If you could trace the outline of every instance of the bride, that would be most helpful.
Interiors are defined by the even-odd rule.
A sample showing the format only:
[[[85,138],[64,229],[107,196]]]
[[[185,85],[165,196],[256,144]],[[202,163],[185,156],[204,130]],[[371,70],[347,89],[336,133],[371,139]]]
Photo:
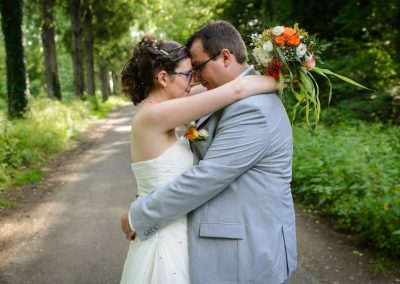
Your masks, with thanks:
[[[122,84],[124,93],[129,96],[132,101],[136,106],[136,111],[132,123],[131,149],[132,167],[138,186],[138,198],[150,193],[155,189],[169,182],[193,165],[193,158],[188,141],[183,136],[179,137],[175,129],[179,126],[214,112],[248,96],[277,90],[277,82],[270,76],[246,76],[240,77],[218,88],[195,95],[194,94],[205,90],[201,87],[191,88],[190,84],[196,71],[192,67],[188,52],[184,46],[172,41],[157,40],[150,36],[146,36],[135,46],[132,57],[127,62],[122,72]],[[132,239],[123,270],[121,283],[132,283],[145,284],[149,283],[178,284],[190,283],[189,270],[186,216],[182,216],[166,227],[159,230],[151,237],[143,241],[128,234],[127,239]],[[125,215],[120,218],[129,218]]]

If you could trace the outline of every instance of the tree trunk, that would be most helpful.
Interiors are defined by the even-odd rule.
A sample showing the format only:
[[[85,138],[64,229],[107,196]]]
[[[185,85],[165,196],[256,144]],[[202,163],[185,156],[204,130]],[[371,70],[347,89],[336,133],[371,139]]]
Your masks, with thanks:
[[[73,80],[75,96],[78,98],[83,98],[84,92],[84,73],[82,55],[81,25],[81,17],[80,19],[81,11],[81,4],[80,0],[70,0],[70,13],[71,21],[72,41],[71,39],[72,46],[71,51],[72,55],[73,67]]]
[[[92,8],[88,0],[84,0],[84,18],[83,23],[84,21],[85,37],[85,61],[86,73],[85,71],[86,77],[86,85],[89,96],[95,96],[95,91],[94,68],[94,60],[93,51],[94,39],[93,35],[92,12]]]
[[[8,114],[10,118],[22,118],[28,103],[28,96],[27,81],[26,68],[24,60],[24,51],[22,41],[22,32],[23,4],[22,0],[1,0],[0,4],[2,27],[4,38],[6,52],[7,86],[8,108]]]
[[[101,88],[102,96],[102,100],[103,102],[107,100],[110,95],[110,89],[109,80],[110,80],[107,68],[106,62],[102,59],[100,60],[99,61],[99,77]]]
[[[44,52],[45,66],[45,73],[47,89],[47,96],[50,98],[62,99],[59,77],[58,70],[57,58],[56,47],[54,36],[55,37],[53,11],[54,13],[54,0],[42,0],[42,10],[43,18],[42,31],[41,35]]]
[[[112,94],[115,95],[120,92],[119,87],[119,83],[118,85],[119,79],[119,78],[118,74],[117,74],[113,72],[112,75],[113,86],[112,90]]]

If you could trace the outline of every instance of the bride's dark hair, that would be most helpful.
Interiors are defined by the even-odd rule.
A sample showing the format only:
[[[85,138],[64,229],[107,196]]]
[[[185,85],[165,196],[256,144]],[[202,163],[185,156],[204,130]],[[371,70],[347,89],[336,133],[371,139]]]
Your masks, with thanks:
[[[157,40],[152,36],[145,36],[141,41],[134,46],[133,53],[125,65],[121,73],[121,78],[122,90],[132,101],[136,105],[146,98],[150,92],[154,87],[154,78],[155,74],[162,70],[169,71],[174,71],[177,66],[182,59],[189,58],[189,54],[186,47],[174,41],[161,40]]]

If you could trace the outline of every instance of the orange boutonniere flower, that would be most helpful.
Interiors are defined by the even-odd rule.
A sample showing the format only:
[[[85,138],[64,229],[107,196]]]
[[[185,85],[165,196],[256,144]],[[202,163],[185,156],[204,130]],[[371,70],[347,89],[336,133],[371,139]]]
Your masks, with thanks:
[[[207,130],[203,129],[199,131],[196,129],[196,125],[195,122],[190,122],[188,125],[186,132],[184,133],[184,137],[188,139],[191,142],[201,141],[207,139],[209,135],[208,134]]]

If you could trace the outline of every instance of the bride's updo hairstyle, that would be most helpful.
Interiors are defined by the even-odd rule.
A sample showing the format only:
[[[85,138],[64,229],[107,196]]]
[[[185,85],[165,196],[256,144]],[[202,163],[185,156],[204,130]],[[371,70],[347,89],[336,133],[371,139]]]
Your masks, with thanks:
[[[186,47],[174,41],[161,40],[157,40],[152,36],[145,36],[139,43],[134,46],[133,53],[125,65],[121,73],[122,90],[132,101],[135,105],[139,103],[147,97],[154,87],[154,83],[155,75],[162,70],[169,71],[174,71],[177,66],[182,59],[189,58],[189,54]]]

